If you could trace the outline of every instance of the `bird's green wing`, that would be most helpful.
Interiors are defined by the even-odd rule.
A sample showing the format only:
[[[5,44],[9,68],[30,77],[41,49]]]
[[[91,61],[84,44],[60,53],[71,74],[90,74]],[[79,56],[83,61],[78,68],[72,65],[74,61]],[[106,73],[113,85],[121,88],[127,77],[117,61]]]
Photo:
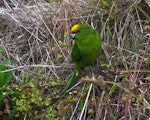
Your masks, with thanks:
[[[82,56],[78,47],[77,43],[75,41],[73,48],[72,47],[71,57],[73,61],[73,62],[77,62],[82,60]]]

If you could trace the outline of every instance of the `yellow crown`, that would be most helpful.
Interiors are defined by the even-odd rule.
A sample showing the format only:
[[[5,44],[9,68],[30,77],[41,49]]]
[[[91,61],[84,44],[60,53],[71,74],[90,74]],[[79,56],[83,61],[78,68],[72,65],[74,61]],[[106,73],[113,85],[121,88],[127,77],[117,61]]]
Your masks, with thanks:
[[[71,32],[77,32],[78,27],[79,29],[79,24],[74,25],[71,29]]]

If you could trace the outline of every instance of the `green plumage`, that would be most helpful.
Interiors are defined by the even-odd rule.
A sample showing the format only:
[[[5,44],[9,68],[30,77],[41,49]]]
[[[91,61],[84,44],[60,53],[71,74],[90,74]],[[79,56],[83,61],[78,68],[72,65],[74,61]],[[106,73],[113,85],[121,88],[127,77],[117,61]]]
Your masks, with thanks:
[[[78,24],[78,26],[76,30],[71,32],[75,33],[75,41],[74,45],[72,49],[71,57],[74,63],[74,71],[68,83],[64,89],[61,93],[61,95],[64,95],[67,91],[72,85],[73,82],[75,78],[78,74],[79,71],[86,66],[87,66],[94,63],[94,62],[99,55],[101,49],[102,41],[100,36],[98,32],[87,25],[82,24]]]

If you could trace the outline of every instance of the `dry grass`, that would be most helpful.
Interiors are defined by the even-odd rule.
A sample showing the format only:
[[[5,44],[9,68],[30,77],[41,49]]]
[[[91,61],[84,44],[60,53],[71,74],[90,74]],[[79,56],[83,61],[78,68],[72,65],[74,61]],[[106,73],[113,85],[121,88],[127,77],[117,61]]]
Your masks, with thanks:
[[[13,72],[14,83],[25,81],[19,76],[22,74],[27,74],[32,79],[41,80],[41,78],[32,71],[37,67],[41,67],[41,73],[47,75],[49,79],[53,80],[60,79],[60,80],[69,79],[73,65],[70,61],[70,54],[72,43],[70,36],[70,27],[76,23],[83,23],[88,24],[99,31],[103,40],[103,50],[96,66],[102,66],[102,75],[104,78],[106,85],[100,90],[97,86],[86,84],[82,87],[82,84],[74,87],[84,94],[86,86],[88,86],[87,95],[75,102],[65,111],[64,106],[66,105],[63,100],[60,100],[59,109],[59,114],[63,114],[59,117],[63,117],[74,120],[78,119],[87,120],[93,119],[98,120],[112,119],[117,120],[128,120],[126,119],[135,120],[145,120],[150,118],[150,61],[150,41],[148,33],[143,30],[147,21],[146,17],[135,7],[135,3],[145,10],[149,8],[146,3],[141,0],[133,1],[127,0],[123,2],[119,1],[113,1],[110,6],[104,6],[101,1],[96,0],[92,3],[87,1],[79,0],[65,0],[52,2],[48,3],[43,0],[40,0],[35,2],[31,2],[27,0],[22,2],[16,1],[15,2],[2,0],[5,2],[0,3],[1,7],[0,12],[0,46],[3,50],[3,56],[0,60],[9,59],[13,62],[9,66],[9,70]],[[87,75],[92,78],[98,75],[94,70],[87,70],[81,75]],[[79,102],[80,100],[83,105],[82,110]],[[68,95],[74,97],[79,97],[79,95]],[[64,112],[69,111],[69,115]],[[64,87],[62,86],[60,90]]]

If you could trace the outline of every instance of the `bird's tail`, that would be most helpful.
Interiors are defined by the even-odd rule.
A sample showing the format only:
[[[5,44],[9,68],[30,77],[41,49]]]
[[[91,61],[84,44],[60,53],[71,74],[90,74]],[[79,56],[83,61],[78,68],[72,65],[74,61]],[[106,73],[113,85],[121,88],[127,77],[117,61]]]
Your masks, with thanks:
[[[73,74],[72,74],[70,79],[66,86],[60,94],[61,95],[65,95],[66,93],[71,87],[73,83],[76,76],[77,76],[77,72],[78,71],[74,70]]]

